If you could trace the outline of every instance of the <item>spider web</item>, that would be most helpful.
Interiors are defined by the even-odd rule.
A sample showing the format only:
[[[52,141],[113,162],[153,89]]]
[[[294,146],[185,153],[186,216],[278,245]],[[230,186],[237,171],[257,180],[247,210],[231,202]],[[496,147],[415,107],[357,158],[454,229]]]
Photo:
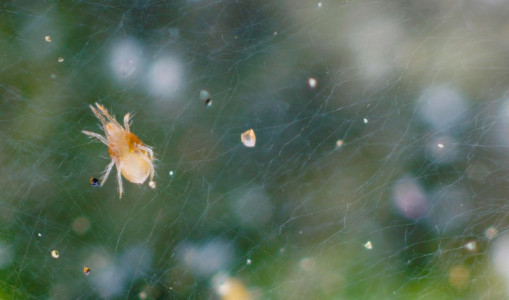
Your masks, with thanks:
[[[185,0],[177,1],[120,1],[38,2],[6,1],[0,5],[0,165],[2,172],[0,206],[0,299],[35,299],[118,298],[157,299],[506,299],[509,285],[507,187],[509,133],[507,17],[508,4],[502,0],[443,1],[302,1],[235,1]],[[120,121],[125,113],[134,113],[131,129],[145,144],[154,147],[157,189],[124,181],[125,195],[118,199],[115,170],[102,188],[90,187],[89,177],[99,178],[110,159],[105,145],[89,140],[80,130],[101,132],[88,104],[101,103]],[[243,144],[240,136],[251,128],[256,136],[256,145]]]

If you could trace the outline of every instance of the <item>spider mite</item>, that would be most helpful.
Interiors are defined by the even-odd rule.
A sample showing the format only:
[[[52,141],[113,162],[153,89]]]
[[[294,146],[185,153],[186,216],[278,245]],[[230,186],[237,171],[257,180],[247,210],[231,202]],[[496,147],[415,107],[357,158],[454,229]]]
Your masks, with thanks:
[[[136,184],[143,184],[150,175],[149,186],[155,187],[155,182],[153,182],[154,172],[154,155],[151,147],[146,145],[134,134],[130,130],[130,113],[125,115],[123,121],[123,126],[117,122],[114,116],[110,115],[106,108],[102,105],[95,103],[95,106],[90,105],[90,108],[96,117],[101,123],[105,136],[92,132],[83,130],[82,132],[88,136],[97,139],[108,146],[109,153],[111,161],[107,166],[101,179],[100,186],[102,186],[107,179],[114,165],[117,171],[117,176],[119,196],[121,198],[123,193],[122,176],[127,180]]]

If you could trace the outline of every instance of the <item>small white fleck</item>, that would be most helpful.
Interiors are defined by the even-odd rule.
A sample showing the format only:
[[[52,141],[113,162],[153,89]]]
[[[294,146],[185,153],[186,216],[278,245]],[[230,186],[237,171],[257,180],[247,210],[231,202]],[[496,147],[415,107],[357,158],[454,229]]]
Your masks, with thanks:
[[[336,141],[336,147],[338,148],[342,146],[343,144],[343,140],[340,139]]]
[[[279,33],[277,31],[274,31],[273,35],[275,36]]]
[[[170,171],[169,172],[169,176],[173,176],[174,175],[174,171],[172,170]]]
[[[246,263],[247,265],[251,265],[252,261],[251,259],[247,259]]]
[[[40,233],[37,234],[38,237],[42,237],[42,234]]]
[[[477,242],[475,241],[470,241],[468,242],[464,245],[465,249],[471,252],[475,252],[477,249]]]
[[[304,232],[301,230],[300,229],[299,234],[302,234]]]
[[[444,145],[441,143],[439,143],[438,146],[440,148],[444,148]]]
[[[308,79],[308,83],[309,87],[314,89],[317,85],[317,81],[316,79],[311,77],[311,78]]]
[[[364,245],[365,248],[369,250],[371,250],[373,247],[371,241],[367,241]]]
[[[318,2],[318,8],[321,8],[322,6],[322,2]]]
[[[59,63],[61,63],[65,60],[64,59],[63,57],[59,57],[58,60]]]
[[[148,185],[149,185],[150,188],[155,189],[156,187],[156,185],[155,181],[150,181]]]
[[[367,124],[368,123],[368,119],[366,118],[363,119],[364,124]]]
[[[57,250],[53,250],[51,251],[51,255],[54,259],[58,259],[59,257],[59,251]]]
[[[44,36],[46,37],[44,38],[46,42],[50,43],[52,40],[51,41],[51,36],[47,35],[48,36]]]

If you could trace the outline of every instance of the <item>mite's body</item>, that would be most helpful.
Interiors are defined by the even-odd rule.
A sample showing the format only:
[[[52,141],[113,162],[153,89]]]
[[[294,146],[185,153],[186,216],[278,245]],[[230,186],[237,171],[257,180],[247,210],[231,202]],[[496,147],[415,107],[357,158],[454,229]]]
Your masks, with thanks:
[[[82,132],[91,137],[96,138],[108,146],[111,161],[106,168],[105,172],[100,184],[102,186],[107,179],[114,165],[116,166],[117,172],[117,177],[119,194],[121,199],[123,193],[122,180],[122,176],[129,181],[138,184],[143,184],[150,175],[150,186],[156,186],[153,182],[154,173],[153,156],[153,152],[151,148],[143,143],[136,135],[130,132],[130,114],[124,115],[124,126],[120,125],[108,112],[104,106],[96,103],[94,108],[91,104],[90,108],[94,114],[99,120],[105,133],[105,137],[96,133],[83,130]]]

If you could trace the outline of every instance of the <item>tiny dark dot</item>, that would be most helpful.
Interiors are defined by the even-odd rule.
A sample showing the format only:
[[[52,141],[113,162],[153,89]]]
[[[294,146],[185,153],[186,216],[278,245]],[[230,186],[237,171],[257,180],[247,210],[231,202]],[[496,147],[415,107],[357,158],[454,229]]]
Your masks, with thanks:
[[[90,180],[90,185],[95,188],[98,188],[100,185],[99,180],[95,178],[91,177]]]

